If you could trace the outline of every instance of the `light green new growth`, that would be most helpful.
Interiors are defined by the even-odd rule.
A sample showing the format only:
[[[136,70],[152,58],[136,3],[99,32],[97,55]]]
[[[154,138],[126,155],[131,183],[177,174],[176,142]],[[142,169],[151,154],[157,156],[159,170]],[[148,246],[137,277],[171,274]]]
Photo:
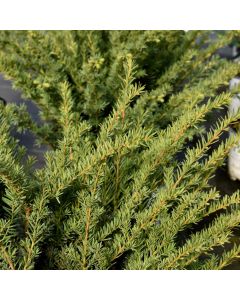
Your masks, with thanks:
[[[43,125],[36,124],[27,111],[26,107],[13,104],[0,105],[0,269],[80,269],[84,270],[113,269],[224,269],[239,257],[239,245],[233,242],[233,233],[240,222],[240,191],[224,196],[210,183],[217,169],[224,164],[229,151],[240,139],[239,135],[223,138],[229,127],[240,119],[239,113],[234,116],[226,115],[213,124],[209,130],[205,130],[206,120],[231,102],[233,92],[228,91],[228,80],[240,74],[240,64],[220,59],[215,51],[240,36],[238,31],[229,31],[213,41],[209,41],[209,32],[201,31],[1,31],[0,36],[0,72],[13,81],[14,87],[20,89],[25,97],[33,100],[40,107]],[[45,156],[45,166],[38,170],[33,169],[34,159],[26,156],[25,151],[11,135],[12,129],[33,131],[39,143],[47,143],[50,147]]]

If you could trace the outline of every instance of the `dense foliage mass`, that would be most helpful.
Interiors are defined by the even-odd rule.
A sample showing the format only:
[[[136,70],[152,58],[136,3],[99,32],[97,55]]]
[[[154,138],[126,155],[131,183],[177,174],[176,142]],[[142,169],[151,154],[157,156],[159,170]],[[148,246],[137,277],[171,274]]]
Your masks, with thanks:
[[[204,121],[211,111],[227,105],[235,91],[228,92],[228,81],[240,73],[240,65],[220,58],[215,54],[217,49],[238,39],[240,32],[226,32],[213,41],[209,37],[209,32],[195,31],[1,31],[0,36],[0,70],[26,98],[34,100],[41,110],[42,125],[36,124],[29,115],[25,106],[18,106],[14,104],[0,105],[0,269],[222,269],[240,254],[240,247],[235,244],[223,251],[214,251],[229,242],[233,231],[240,223],[240,195],[238,191],[232,195],[223,197],[209,182],[216,169],[223,164],[230,148],[235,144],[237,137],[230,137],[209,153],[211,147],[240,115],[228,116],[214,124],[208,133],[204,129]],[[47,143],[52,149],[46,153],[46,166],[41,169],[34,169],[34,158],[25,156],[25,149],[10,135],[13,128],[20,130],[30,129],[37,137],[39,143]],[[188,146],[193,138],[195,143]]]

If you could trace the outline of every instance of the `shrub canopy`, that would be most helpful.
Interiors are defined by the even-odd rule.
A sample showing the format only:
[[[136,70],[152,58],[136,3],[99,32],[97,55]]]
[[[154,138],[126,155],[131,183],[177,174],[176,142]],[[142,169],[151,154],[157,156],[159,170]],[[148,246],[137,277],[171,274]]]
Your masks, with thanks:
[[[14,87],[20,89],[24,97],[33,100],[41,110],[42,125],[36,124],[28,113],[26,107],[13,104],[0,105],[0,269],[223,269],[239,255],[240,246],[232,244],[228,250],[215,251],[218,247],[229,243],[234,229],[240,222],[239,204],[240,196],[238,191],[231,195],[222,196],[209,182],[218,167],[222,165],[229,151],[236,143],[237,136],[221,141],[221,136],[240,116],[227,115],[206,131],[203,123],[210,113],[227,105],[236,91],[228,91],[229,80],[240,73],[239,64],[219,58],[215,51],[239,38],[239,31],[230,31],[220,35],[214,40],[209,39],[209,32],[200,31],[0,31],[0,72],[13,82]],[[46,165],[41,169],[34,169],[34,158],[24,155],[25,151],[11,135],[12,128],[32,131],[40,143],[47,143],[52,148],[45,155]],[[219,145],[212,150],[211,146],[218,141]]]

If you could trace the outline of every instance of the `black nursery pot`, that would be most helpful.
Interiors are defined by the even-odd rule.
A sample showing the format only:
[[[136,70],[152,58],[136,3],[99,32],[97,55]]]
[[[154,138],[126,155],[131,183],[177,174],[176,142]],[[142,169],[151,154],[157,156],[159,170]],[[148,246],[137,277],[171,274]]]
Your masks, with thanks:
[[[6,105],[6,100],[1,97],[0,98],[0,103],[4,103],[2,104]]]
[[[240,55],[240,50],[239,46],[234,44],[231,44],[229,45],[219,49],[217,52],[220,57],[223,58],[230,60],[233,60],[239,57]]]

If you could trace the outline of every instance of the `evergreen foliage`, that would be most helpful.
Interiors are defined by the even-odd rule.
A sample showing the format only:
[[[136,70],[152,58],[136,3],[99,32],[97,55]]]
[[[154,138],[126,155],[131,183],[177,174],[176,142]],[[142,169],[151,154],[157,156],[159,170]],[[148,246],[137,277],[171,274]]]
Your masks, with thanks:
[[[34,100],[41,110],[42,125],[36,124],[28,113],[26,107],[13,104],[0,105],[0,269],[218,269],[223,269],[240,255],[240,246],[232,243],[230,249],[223,248],[230,243],[234,230],[240,223],[240,191],[223,197],[209,182],[218,167],[224,164],[227,155],[240,136],[231,136],[225,140],[221,139],[224,132],[228,131],[229,125],[238,121],[240,114],[223,118],[206,131],[204,125],[209,114],[228,105],[235,91],[228,91],[229,80],[240,73],[240,64],[218,58],[215,50],[240,38],[240,33],[236,31],[226,32],[213,41],[209,39],[209,32],[200,31],[0,31],[0,72],[13,81],[14,87],[20,89],[25,97]],[[25,150],[11,135],[12,128],[23,131],[29,129],[35,134],[39,143],[46,143],[52,147],[45,155],[46,165],[41,169],[34,170],[34,157],[26,157]],[[221,253],[214,250],[223,246]],[[180,154],[184,154],[184,159],[179,159]]]

